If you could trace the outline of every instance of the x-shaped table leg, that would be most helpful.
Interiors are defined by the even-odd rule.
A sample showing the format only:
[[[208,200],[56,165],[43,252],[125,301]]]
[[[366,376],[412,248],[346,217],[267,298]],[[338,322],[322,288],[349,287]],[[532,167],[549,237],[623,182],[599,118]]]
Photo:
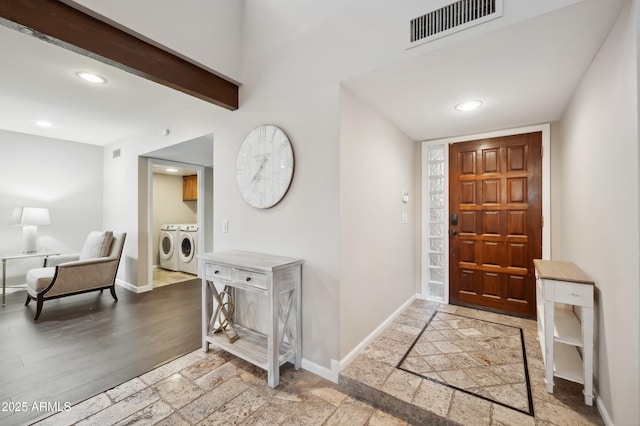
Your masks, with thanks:
[[[217,304],[215,312],[211,318],[209,324],[209,326],[213,333],[222,332],[227,338],[230,343],[233,343],[240,338],[233,323],[234,304],[228,286],[225,286],[223,291],[218,292],[215,286],[215,284],[211,283],[212,292]],[[217,320],[219,327],[215,326]]]

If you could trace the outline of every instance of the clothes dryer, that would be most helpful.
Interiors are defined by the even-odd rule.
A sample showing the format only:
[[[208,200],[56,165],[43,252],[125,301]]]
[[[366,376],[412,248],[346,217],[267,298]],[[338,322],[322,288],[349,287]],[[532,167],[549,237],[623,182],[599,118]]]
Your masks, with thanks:
[[[197,252],[198,238],[198,224],[185,224],[180,226],[179,243],[179,259],[180,271],[196,275],[198,274]]]
[[[160,229],[159,242],[159,246],[160,268],[175,271],[180,271],[179,251],[178,246],[179,242],[180,224],[162,224]]]

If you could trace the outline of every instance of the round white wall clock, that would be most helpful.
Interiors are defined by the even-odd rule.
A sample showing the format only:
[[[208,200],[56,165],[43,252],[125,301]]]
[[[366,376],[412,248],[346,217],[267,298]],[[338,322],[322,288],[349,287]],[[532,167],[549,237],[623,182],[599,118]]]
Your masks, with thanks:
[[[252,130],[243,141],[237,156],[236,169],[236,179],[239,190],[243,197],[251,206],[262,209],[273,207],[284,197],[292,181],[294,166],[294,159],[292,147],[289,139],[282,129],[273,125],[261,125]]]

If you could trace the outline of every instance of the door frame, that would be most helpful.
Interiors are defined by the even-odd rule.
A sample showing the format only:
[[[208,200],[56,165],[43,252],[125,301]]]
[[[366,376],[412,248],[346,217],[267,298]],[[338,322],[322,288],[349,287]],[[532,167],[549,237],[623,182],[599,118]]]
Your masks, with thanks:
[[[515,135],[525,133],[542,132],[542,210],[543,218],[542,241],[542,259],[551,259],[551,211],[550,206],[551,198],[550,165],[551,155],[550,142],[551,134],[550,123],[544,124],[514,128],[491,132],[441,139],[425,141],[421,143],[421,154],[422,158],[421,175],[422,206],[421,213],[421,278],[420,297],[425,299],[449,303],[449,238],[443,238],[444,244],[443,252],[444,288],[442,298],[431,295],[429,291],[429,268],[430,264],[429,255],[430,221],[429,213],[430,205],[428,178],[428,149],[437,146],[444,146],[446,150],[444,158],[444,227],[444,233],[448,235],[449,200],[448,161],[449,145],[456,143],[496,137]]]

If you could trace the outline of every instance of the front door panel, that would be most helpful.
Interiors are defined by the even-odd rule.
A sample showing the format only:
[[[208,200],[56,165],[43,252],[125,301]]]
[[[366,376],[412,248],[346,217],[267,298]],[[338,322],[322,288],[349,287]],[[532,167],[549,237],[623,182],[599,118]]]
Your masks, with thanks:
[[[541,257],[542,249],[541,169],[541,132],[532,133],[453,144],[450,148],[449,180],[450,184],[450,301],[455,304],[472,305],[531,317],[535,317],[535,282],[532,259]]]

